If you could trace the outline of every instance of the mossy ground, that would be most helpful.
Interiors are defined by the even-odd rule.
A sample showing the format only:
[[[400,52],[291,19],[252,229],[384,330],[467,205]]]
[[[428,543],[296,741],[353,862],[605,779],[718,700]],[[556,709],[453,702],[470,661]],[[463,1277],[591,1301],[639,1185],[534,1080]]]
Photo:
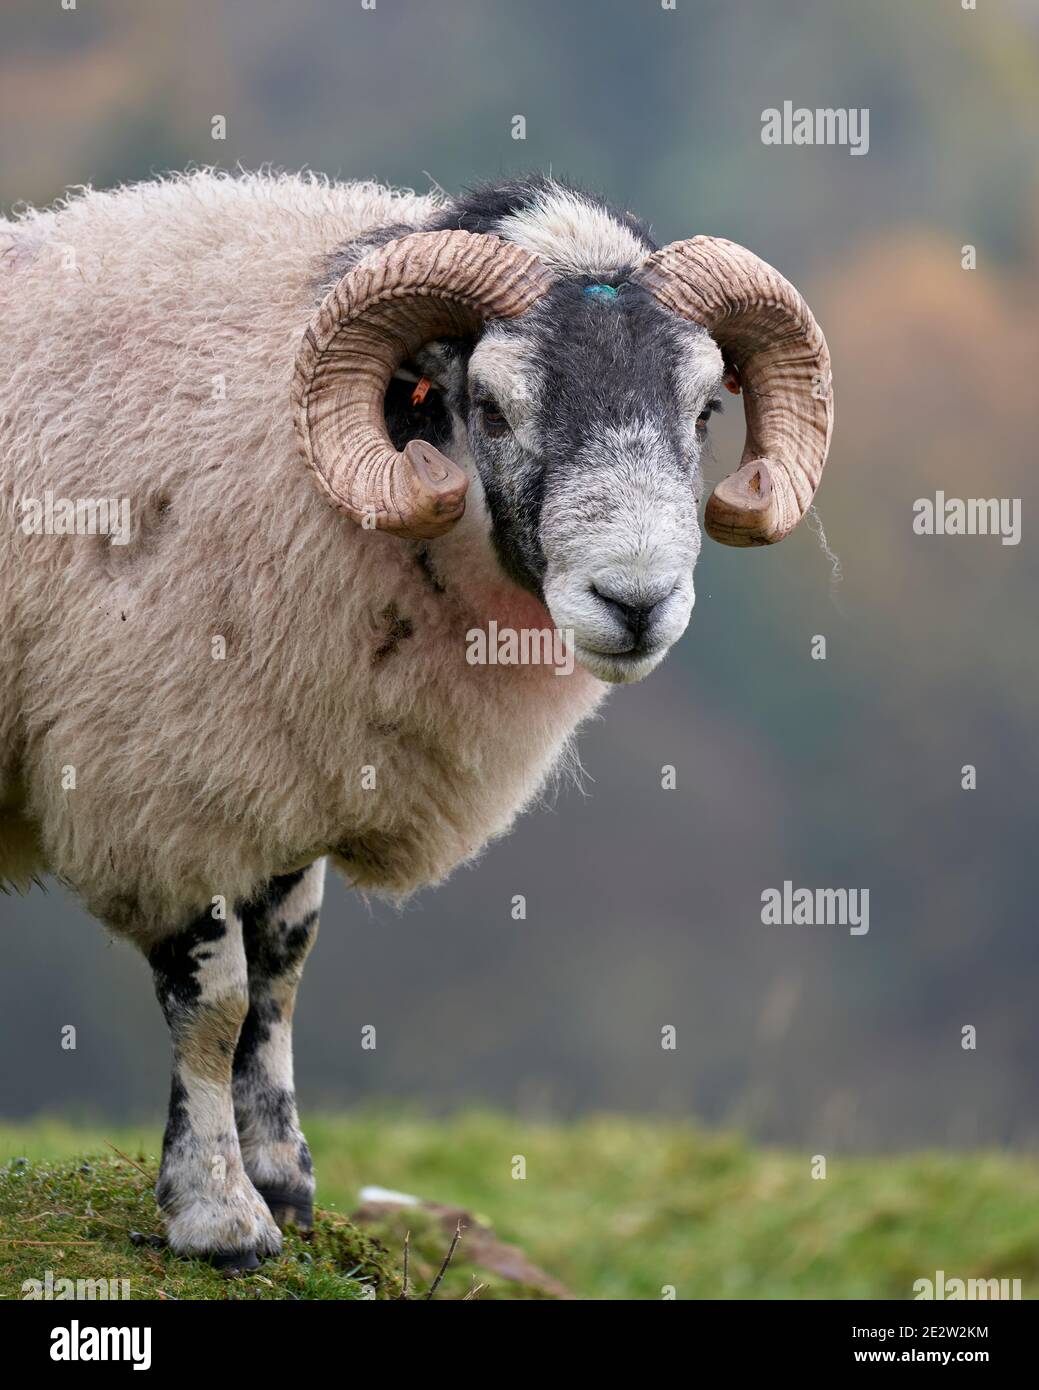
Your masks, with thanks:
[[[323,1214],[310,1240],[288,1233],[280,1259],[266,1261],[258,1272],[229,1278],[204,1262],[176,1259],[161,1244],[161,1227],[149,1181],[128,1162],[95,1154],[63,1164],[17,1159],[0,1169],[0,1296],[24,1297],[23,1282],[42,1279],[49,1269],[54,1279],[128,1281],[130,1297],[141,1299],[358,1299],[396,1296],[401,1290],[394,1258],[342,1218]]]
[[[362,1185],[374,1183],[468,1210],[580,1297],[658,1299],[669,1284],[680,1298],[912,1298],[913,1281],[941,1270],[962,1278],[1021,1278],[1025,1298],[1039,1291],[1039,1165],[1031,1156],[979,1153],[844,1158],[831,1154],[825,1180],[812,1180],[810,1155],[758,1149],[734,1136],[707,1134],[689,1125],[608,1117],[552,1125],[479,1112],[440,1121],[370,1110],[349,1117],[305,1116],[323,1207],[311,1242],[290,1235],[283,1256],[243,1279],[229,1280],[204,1264],[173,1259],[166,1250],[131,1243],[130,1232],[153,1236],[161,1230],[148,1181],[157,1167],[158,1131],[144,1128],[79,1128],[55,1121],[0,1126],[0,1297],[19,1298],[22,1281],[52,1269],[56,1278],[130,1278],[134,1297],[351,1299],[400,1295],[402,1229],[411,1230],[413,1294],[422,1297],[448,1243],[435,1223],[416,1211],[365,1236],[348,1223]],[[478,1282],[480,1299],[540,1296],[467,1262],[465,1237],[436,1297],[463,1298]],[[147,1177],[106,1148],[105,1139],[142,1166]],[[526,1178],[514,1178],[516,1155],[525,1160]]]

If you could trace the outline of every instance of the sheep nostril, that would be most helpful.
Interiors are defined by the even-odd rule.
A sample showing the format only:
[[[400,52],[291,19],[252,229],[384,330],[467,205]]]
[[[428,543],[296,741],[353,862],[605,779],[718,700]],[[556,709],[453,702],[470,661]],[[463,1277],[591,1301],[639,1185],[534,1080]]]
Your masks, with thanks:
[[[656,614],[672,591],[674,586],[669,587],[664,597],[655,599],[630,601],[631,595],[622,598],[593,582],[590,589],[596,596],[623,624],[631,636],[634,645],[638,645],[650,630]]]

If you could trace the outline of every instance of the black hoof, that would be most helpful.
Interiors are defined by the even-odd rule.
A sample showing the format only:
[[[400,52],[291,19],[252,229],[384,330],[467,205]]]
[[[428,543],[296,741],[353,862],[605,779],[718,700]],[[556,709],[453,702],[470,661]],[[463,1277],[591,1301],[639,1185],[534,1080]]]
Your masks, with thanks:
[[[292,1226],[301,1232],[309,1232],[313,1226],[313,1200],[306,1192],[259,1188],[260,1193],[279,1228],[284,1230]]]
[[[254,1249],[228,1252],[216,1252],[209,1257],[210,1263],[217,1269],[229,1274],[249,1272],[260,1267],[260,1261]]]

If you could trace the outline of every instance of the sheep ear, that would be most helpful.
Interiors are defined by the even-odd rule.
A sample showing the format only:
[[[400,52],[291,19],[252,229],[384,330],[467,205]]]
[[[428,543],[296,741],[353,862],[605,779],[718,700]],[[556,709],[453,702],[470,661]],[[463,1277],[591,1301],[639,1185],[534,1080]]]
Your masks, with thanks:
[[[384,399],[384,414],[387,433],[395,449],[402,451],[411,440],[423,440],[438,449],[446,449],[452,436],[452,419],[441,391],[426,376],[420,376],[414,371],[402,370],[396,374],[389,384]]]
[[[457,407],[466,392],[467,363],[473,346],[456,339],[433,340],[422,346],[414,355],[413,359],[421,375],[429,380],[433,388],[440,391],[448,404]]]

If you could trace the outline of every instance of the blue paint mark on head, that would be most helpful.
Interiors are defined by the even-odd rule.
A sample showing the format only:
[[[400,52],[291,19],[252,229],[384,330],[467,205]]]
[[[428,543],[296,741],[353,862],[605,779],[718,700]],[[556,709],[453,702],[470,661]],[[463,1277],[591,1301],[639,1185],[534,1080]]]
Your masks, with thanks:
[[[589,295],[601,296],[610,299],[615,299],[619,291],[615,287],[603,284],[596,284],[584,287],[584,294]]]

